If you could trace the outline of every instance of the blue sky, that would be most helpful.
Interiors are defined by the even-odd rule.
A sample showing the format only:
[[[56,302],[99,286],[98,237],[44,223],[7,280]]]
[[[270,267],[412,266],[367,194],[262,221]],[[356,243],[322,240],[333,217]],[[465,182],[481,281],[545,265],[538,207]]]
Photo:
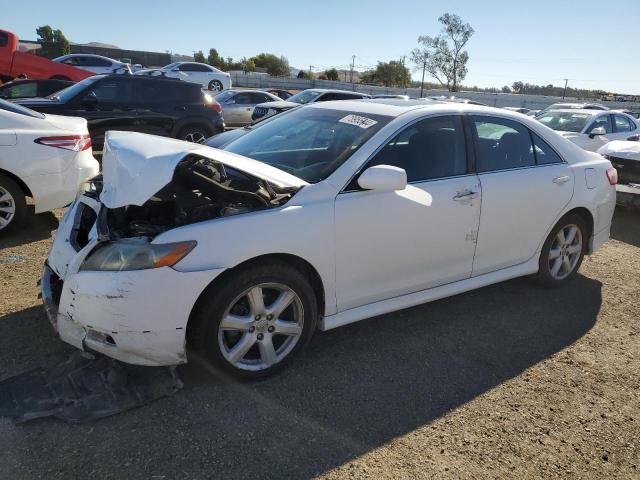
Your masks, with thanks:
[[[0,27],[17,33],[21,38],[36,39],[36,26],[47,24],[61,29],[71,41],[81,43],[96,41],[115,44],[123,48],[184,53],[215,48],[226,57],[248,57],[264,51],[286,56],[292,66],[319,70],[331,67],[346,68],[354,54],[358,70],[409,54],[419,35],[436,35],[440,27],[436,19],[444,12],[457,13],[477,31],[468,44],[470,58],[465,85],[483,87],[509,85],[518,80],[531,83],[561,85],[567,77],[571,86],[640,94],[640,0],[617,0],[609,4],[600,0],[519,2],[511,0],[436,2],[412,0],[368,0],[364,2],[329,0],[310,2],[295,0],[224,2],[169,2],[138,0],[83,1],[73,0],[50,2],[21,0],[18,8],[3,9]]]

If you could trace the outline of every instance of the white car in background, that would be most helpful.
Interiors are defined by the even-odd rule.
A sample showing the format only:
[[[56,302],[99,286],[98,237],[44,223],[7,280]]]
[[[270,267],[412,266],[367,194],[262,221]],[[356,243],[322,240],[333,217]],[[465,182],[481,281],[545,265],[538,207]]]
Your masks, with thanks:
[[[134,72],[135,75],[160,75],[200,84],[204,88],[213,91],[223,91],[231,88],[231,75],[207,64],[195,62],[177,62],[158,69],[145,69]]]
[[[88,132],[86,120],[82,118],[52,115],[45,115],[0,99],[0,236],[20,226],[28,215],[26,197],[32,197],[36,214],[65,206],[72,202],[77,194],[81,184],[98,174],[99,165],[92,155],[91,142]]]
[[[53,59],[53,61],[76,67],[82,69],[90,71],[96,74],[127,73],[132,73],[130,64],[121,62],[107,57],[91,54],[69,54]]]
[[[618,172],[618,183],[616,187],[618,204],[627,205],[633,205],[640,207],[640,141],[612,141],[600,148],[598,152],[611,162],[613,166]]]
[[[615,202],[615,169],[601,155],[584,151],[529,117],[495,108],[435,101],[370,100],[317,102],[288,111],[257,124],[220,149],[131,132],[109,132],[105,145],[102,179],[78,199],[60,225],[42,276],[42,295],[50,319],[63,341],[133,364],[170,365],[201,358],[230,373],[251,379],[276,372],[301,350],[317,329],[325,330],[532,273],[547,287],[562,287],[576,274],[584,255],[594,252],[608,239]]]
[[[554,130],[558,133],[586,150],[596,151],[609,142],[616,140],[627,140],[636,141],[640,139],[640,125],[637,119],[625,113],[610,111],[568,109],[564,110],[550,110],[540,114],[535,118],[544,125]]]

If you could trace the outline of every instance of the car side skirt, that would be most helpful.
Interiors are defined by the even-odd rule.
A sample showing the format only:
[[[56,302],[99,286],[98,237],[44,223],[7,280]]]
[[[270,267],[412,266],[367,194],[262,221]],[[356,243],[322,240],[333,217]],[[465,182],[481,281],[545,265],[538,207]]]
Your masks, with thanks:
[[[340,312],[336,314],[322,318],[319,324],[319,329],[325,331],[372,317],[411,307],[504,281],[523,276],[536,273],[538,269],[538,263],[539,253],[530,260],[524,263],[467,279],[409,294],[365,305]]]

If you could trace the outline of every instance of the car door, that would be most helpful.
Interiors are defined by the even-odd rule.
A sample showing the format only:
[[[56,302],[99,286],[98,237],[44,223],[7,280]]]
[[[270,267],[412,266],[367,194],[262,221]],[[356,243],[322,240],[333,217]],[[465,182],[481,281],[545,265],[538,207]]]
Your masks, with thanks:
[[[480,221],[473,271],[474,276],[480,275],[500,269],[524,263],[535,255],[549,228],[554,225],[559,215],[572,198],[574,181],[573,172],[549,144],[525,126],[515,121],[498,117],[484,116],[470,116],[474,138],[477,170],[482,190],[482,201]]]
[[[614,132],[611,136],[613,140],[623,140],[638,141],[640,138],[638,128],[634,121],[627,116],[622,114],[613,114],[613,122]]]
[[[186,104],[193,99],[187,97],[184,93],[188,89],[183,87],[190,85],[168,80],[153,78],[136,77],[131,80],[133,98],[131,105],[136,115],[136,121],[130,130],[161,136],[170,136],[177,118],[187,109]]]
[[[405,169],[409,183],[405,190],[390,192],[360,189],[357,183],[357,177],[337,196],[335,204],[336,280],[337,302],[339,311],[469,278],[471,274],[480,212],[481,193],[478,177],[469,170],[466,139],[461,115],[447,115],[424,118],[405,127],[378,151],[360,171],[375,165],[392,165]]]
[[[233,127],[241,126],[251,122],[251,113],[254,107],[251,103],[251,98],[249,92],[239,92],[237,93],[228,95],[223,106],[223,114],[226,125]]]
[[[585,128],[577,144],[584,149],[590,151],[596,151],[605,144],[613,140],[614,138],[614,134],[611,115],[608,113],[601,113],[594,118]],[[604,128],[606,134],[592,134],[593,130],[599,127]]]
[[[135,98],[131,79],[125,76],[113,76],[94,83],[71,100],[68,107],[71,115],[81,116],[87,119],[90,133],[95,144],[101,147],[106,131],[113,130],[138,131],[138,118],[134,103]]]

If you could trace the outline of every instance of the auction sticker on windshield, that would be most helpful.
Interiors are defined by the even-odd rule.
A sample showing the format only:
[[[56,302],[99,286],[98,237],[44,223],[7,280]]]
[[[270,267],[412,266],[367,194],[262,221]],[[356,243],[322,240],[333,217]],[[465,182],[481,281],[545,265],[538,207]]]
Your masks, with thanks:
[[[372,119],[365,117],[352,114],[346,116],[339,120],[339,122],[357,126],[361,128],[366,129],[378,123],[378,122]]]

